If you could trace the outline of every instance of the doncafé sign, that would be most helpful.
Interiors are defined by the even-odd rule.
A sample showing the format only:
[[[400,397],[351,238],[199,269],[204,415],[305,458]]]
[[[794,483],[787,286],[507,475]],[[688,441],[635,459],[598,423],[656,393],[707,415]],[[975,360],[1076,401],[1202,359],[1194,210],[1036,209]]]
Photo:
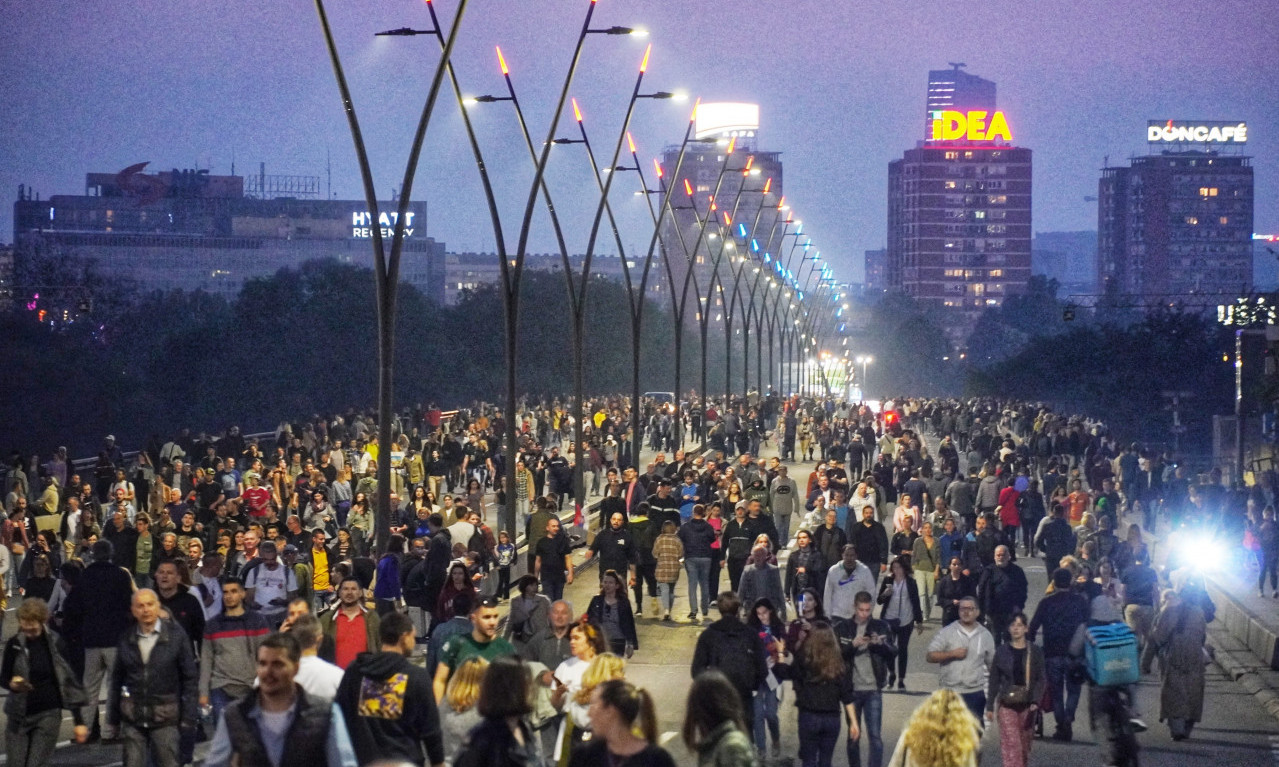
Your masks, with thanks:
[[[977,141],[1012,140],[1010,129],[1002,112],[973,111],[963,112],[948,110],[934,110],[932,114],[932,141],[949,141],[960,140]]]
[[[1242,144],[1247,142],[1247,127],[1245,122],[1197,122],[1169,120],[1165,121],[1148,121],[1148,143],[1215,143]]]

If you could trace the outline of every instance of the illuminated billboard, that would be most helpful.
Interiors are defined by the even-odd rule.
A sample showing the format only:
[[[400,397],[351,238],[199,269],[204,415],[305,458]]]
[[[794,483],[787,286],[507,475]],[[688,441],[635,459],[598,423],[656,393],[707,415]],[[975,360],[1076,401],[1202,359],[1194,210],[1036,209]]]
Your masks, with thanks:
[[[931,141],[993,141],[997,140],[1012,141],[1011,133],[1004,115],[1001,111],[988,112],[979,110],[963,112],[951,110],[933,110],[931,114]]]
[[[698,139],[715,137],[752,136],[759,127],[759,104],[732,102],[712,102],[699,104],[696,111],[695,134]]]
[[[1245,122],[1225,121],[1177,121],[1169,119],[1165,121],[1152,120],[1148,122],[1147,143],[1245,144],[1247,140],[1247,127]]]

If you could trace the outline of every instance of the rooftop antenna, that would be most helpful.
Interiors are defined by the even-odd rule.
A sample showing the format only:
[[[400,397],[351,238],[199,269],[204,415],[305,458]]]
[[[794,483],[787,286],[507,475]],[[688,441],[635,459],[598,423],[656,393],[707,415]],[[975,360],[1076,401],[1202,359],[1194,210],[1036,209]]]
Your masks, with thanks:
[[[948,62],[948,65],[955,69],[956,71],[967,66],[966,63],[960,62]]]

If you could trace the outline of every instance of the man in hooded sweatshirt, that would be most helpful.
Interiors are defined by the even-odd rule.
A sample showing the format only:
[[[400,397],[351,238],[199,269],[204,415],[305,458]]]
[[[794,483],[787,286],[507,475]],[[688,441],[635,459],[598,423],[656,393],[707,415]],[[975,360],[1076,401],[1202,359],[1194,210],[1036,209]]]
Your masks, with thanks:
[[[334,700],[341,709],[359,764],[368,764],[375,761],[405,762],[415,765],[443,765],[444,747],[438,711],[430,675],[422,668],[408,661],[416,648],[416,630],[411,620],[403,613],[393,612],[385,616],[379,625],[380,651],[361,653],[347,669]]]

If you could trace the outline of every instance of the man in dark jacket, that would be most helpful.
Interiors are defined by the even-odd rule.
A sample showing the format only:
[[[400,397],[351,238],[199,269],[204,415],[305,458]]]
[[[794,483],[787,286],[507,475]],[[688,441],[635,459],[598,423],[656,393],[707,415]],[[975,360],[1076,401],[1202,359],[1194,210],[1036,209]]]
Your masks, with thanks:
[[[424,603],[432,610],[436,604],[447,578],[447,571],[452,558],[452,543],[451,535],[443,526],[443,517],[438,513],[432,513],[428,519],[428,529],[432,531],[428,543],[428,550],[422,567],[425,592],[423,596]],[[439,616],[430,615],[430,626],[432,630],[439,621]]]
[[[1054,740],[1069,741],[1073,738],[1072,726],[1081,691],[1081,682],[1071,674],[1072,659],[1069,653],[1070,644],[1079,626],[1087,621],[1090,613],[1087,598],[1071,589],[1073,574],[1067,568],[1060,568],[1052,573],[1053,592],[1040,601],[1029,626],[1028,641],[1033,642],[1039,629],[1044,629],[1043,646],[1049,693],[1052,697],[1052,709],[1056,723],[1056,730],[1052,736]]]
[[[1042,551],[1046,570],[1051,573],[1056,570],[1062,557],[1074,553],[1075,537],[1069,523],[1065,518],[1066,510],[1062,504],[1053,504],[1049,517],[1042,522],[1033,542],[1036,549]]]
[[[608,516],[609,526],[607,530],[601,530],[595,537],[590,546],[590,550],[599,560],[599,572],[601,579],[606,572],[612,569],[624,578],[628,578],[628,583],[634,585],[636,581],[635,564],[637,554],[635,542],[625,522],[625,512],[617,509]]]
[[[409,617],[414,624],[418,643],[424,645],[429,634],[430,611],[434,608],[434,603],[426,602],[426,562],[428,547],[428,541],[418,538],[412,542],[408,556],[401,565],[403,573],[403,596]]]
[[[699,504],[694,506],[692,518],[684,525],[680,526],[677,534],[683,546],[685,567],[688,577],[689,609],[689,620],[696,619],[696,611],[699,604],[703,618],[709,618],[710,600],[710,575],[714,552],[712,546],[716,540],[716,531],[705,519],[706,513],[704,507]],[[699,602],[698,594],[699,588],[701,593]]]
[[[727,590],[719,595],[716,606],[722,618],[709,625],[698,637],[691,669],[693,678],[709,668],[719,669],[729,679],[741,698],[748,721],[753,721],[754,694],[767,675],[766,655],[763,646],[753,631],[738,618],[741,602],[736,593]]]
[[[104,678],[115,665],[117,648],[131,623],[131,601],[134,585],[128,573],[112,563],[113,547],[110,541],[101,540],[92,545],[93,563],[87,566],[63,606],[64,632],[68,643],[84,648],[84,687],[89,703],[82,712],[83,720],[92,727],[97,720],[99,695]],[[101,733],[108,741],[119,738],[118,729],[108,726]]]
[[[978,589],[979,602],[988,627],[995,638],[997,644],[1006,641],[1007,627],[1013,615],[1022,611],[1028,597],[1028,583],[1023,570],[1011,560],[1011,552],[1007,546],[1001,545],[995,549],[995,565],[983,570]]]
[[[867,504],[864,508],[860,509],[861,521],[850,528],[847,541],[856,547],[858,554],[858,559],[866,564],[877,579],[881,573],[886,572],[890,552],[888,538],[884,525],[875,519],[875,509]]]
[[[883,707],[882,692],[898,649],[893,642],[894,634],[885,621],[873,618],[874,600],[869,592],[861,591],[854,598],[855,613],[853,618],[836,620],[833,627],[845,662],[846,673],[850,675],[855,691],[855,705],[862,731],[869,743],[868,767],[878,767],[882,764],[883,748],[881,733]],[[860,765],[860,739],[849,738],[846,745],[849,766]]]
[[[347,669],[334,701],[342,711],[359,764],[383,760],[402,761],[415,765],[442,765],[445,758],[442,732],[430,675],[422,668],[409,662],[416,644],[415,631],[411,621],[402,613],[388,613],[379,625],[381,652],[360,654]]]
[[[194,728],[198,720],[197,695],[198,679],[193,645],[179,626],[169,620],[162,620],[160,603],[155,591],[143,589],[132,595],[131,610],[136,623],[125,634],[118,645],[110,683],[107,711],[107,726],[121,729],[124,740],[123,767],[146,767],[150,760],[156,767],[179,767],[180,728]]]

